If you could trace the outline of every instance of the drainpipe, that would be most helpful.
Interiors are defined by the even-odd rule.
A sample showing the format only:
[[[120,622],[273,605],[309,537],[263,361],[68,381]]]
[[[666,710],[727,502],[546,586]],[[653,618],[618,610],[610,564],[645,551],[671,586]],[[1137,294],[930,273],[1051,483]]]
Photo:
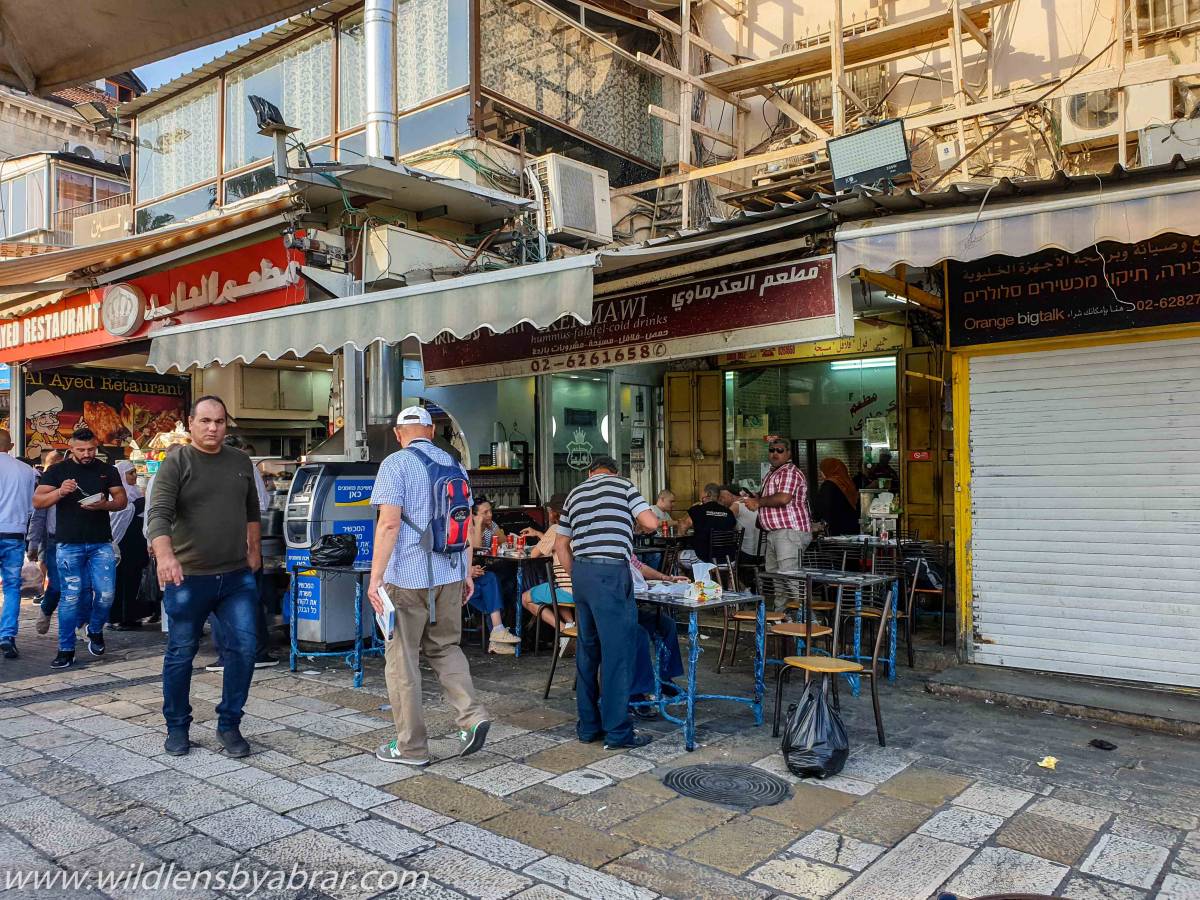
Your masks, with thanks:
[[[395,158],[396,138],[396,64],[395,41],[396,18],[394,0],[366,0],[364,15],[366,66],[366,148],[368,157]]]

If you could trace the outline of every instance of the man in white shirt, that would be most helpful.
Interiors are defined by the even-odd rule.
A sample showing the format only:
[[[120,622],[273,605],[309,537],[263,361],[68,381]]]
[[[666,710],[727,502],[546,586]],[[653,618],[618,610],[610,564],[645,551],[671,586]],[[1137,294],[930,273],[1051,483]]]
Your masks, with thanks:
[[[13,446],[10,433],[0,428],[0,578],[3,590],[3,605],[0,614],[0,654],[6,659],[16,659],[18,655],[15,639],[18,627],[22,565],[24,561],[26,532],[33,507],[32,500],[38,479],[37,472],[30,466],[10,455]]]

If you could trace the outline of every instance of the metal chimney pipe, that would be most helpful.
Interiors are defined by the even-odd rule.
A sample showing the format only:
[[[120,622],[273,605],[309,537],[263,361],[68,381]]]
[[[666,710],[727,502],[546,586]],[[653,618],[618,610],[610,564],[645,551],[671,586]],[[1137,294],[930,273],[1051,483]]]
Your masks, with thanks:
[[[366,98],[366,148],[368,157],[395,158],[396,108],[396,63],[395,40],[396,19],[394,0],[366,0],[364,13]]]
[[[366,410],[368,424],[392,424],[400,409],[402,380],[402,361],[398,346],[381,341],[371,344],[366,351],[366,366],[367,394]]]

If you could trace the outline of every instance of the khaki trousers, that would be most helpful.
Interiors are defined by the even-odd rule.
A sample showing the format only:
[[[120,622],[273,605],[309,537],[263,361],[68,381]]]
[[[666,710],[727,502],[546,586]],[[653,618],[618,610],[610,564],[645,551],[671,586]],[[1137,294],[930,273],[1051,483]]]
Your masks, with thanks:
[[[385,650],[385,675],[397,736],[397,748],[402,756],[415,759],[428,758],[428,736],[422,710],[422,681],[419,666],[419,656],[422,651],[439,682],[446,700],[455,711],[459,728],[465,730],[488,717],[476,697],[467,660],[459,644],[461,636],[463,583],[459,581],[435,589],[436,622],[430,625],[427,589],[403,589],[387,583],[386,590],[396,607],[396,631]]]

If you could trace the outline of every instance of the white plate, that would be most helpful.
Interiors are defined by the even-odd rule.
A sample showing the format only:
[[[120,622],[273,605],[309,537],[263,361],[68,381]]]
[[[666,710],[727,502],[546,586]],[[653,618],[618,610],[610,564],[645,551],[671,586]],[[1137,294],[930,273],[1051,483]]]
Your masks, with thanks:
[[[104,495],[101,493],[96,493],[83,498],[79,502],[79,506],[86,508],[94,504],[104,500]]]

